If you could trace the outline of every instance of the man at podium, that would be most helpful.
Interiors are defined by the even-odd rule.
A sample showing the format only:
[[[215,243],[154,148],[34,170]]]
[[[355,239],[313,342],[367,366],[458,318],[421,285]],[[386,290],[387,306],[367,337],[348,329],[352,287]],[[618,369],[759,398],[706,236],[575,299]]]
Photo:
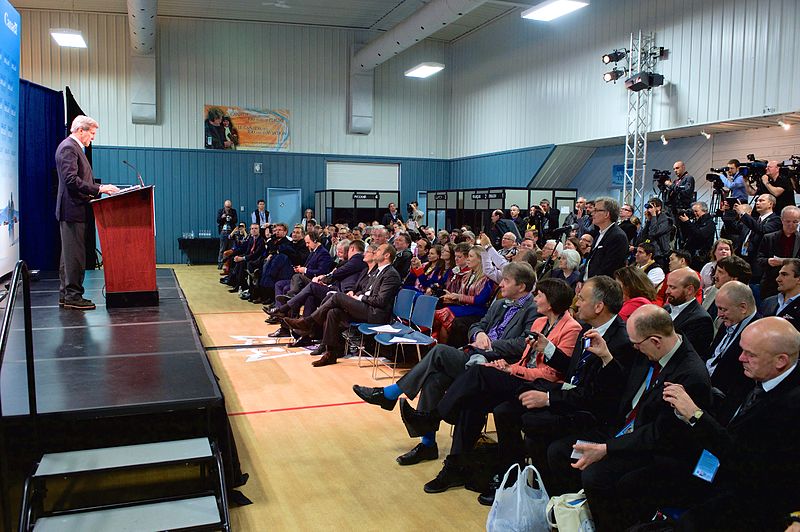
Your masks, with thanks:
[[[85,241],[87,208],[89,200],[102,194],[113,194],[120,191],[117,187],[109,184],[99,185],[95,183],[91,166],[85,155],[85,149],[93,140],[99,125],[97,121],[87,116],[79,115],[72,122],[69,136],[60,143],[55,154],[59,183],[56,210],[56,216],[59,222],[62,247],[59,272],[60,280],[59,305],[69,309],[90,310],[96,308],[93,302],[83,297],[84,291],[83,282],[85,270]]]

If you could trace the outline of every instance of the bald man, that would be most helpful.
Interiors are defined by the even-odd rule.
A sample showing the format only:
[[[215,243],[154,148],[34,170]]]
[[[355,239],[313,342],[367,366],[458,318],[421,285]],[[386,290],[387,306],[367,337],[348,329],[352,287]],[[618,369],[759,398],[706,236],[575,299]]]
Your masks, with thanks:
[[[684,210],[689,209],[694,200],[695,184],[695,179],[687,171],[684,161],[676,161],[673,166],[675,176],[674,180],[665,180],[665,191],[666,203],[673,213],[679,210]]]
[[[795,205],[794,196],[794,190],[791,181],[788,176],[780,176],[780,171],[779,162],[774,160],[768,162],[764,175],[757,179],[755,188],[748,180],[747,187],[748,193],[752,195],[770,194],[776,198],[775,212],[780,213],[784,207],[791,205]]]
[[[707,358],[709,347],[714,336],[713,321],[710,315],[695,299],[695,295],[700,287],[700,280],[698,274],[690,268],[681,268],[671,272],[665,281],[666,288],[665,292],[667,303],[664,307],[670,314],[677,332],[684,335],[692,344],[697,353],[703,358]]]
[[[728,397],[715,412],[707,412],[695,403],[683,387],[677,384],[664,386],[664,397],[691,430],[691,439],[719,459],[720,465],[711,483],[700,480],[687,473],[680,484],[671,489],[662,489],[664,497],[658,505],[691,507],[679,520],[678,530],[784,530],[788,513],[797,509],[797,494],[800,487],[800,460],[796,459],[800,451],[800,370],[796,369],[800,348],[800,333],[788,321],[775,317],[767,317],[747,326],[741,336],[742,353],[739,358],[744,373],[754,384],[745,398]]]

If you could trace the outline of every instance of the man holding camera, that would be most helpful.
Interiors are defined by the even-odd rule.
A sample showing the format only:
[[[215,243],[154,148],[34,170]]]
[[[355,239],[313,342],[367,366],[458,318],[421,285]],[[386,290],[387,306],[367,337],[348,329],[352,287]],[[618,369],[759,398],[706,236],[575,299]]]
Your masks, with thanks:
[[[223,263],[223,254],[229,247],[229,236],[237,225],[237,212],[232,206],[231,200],[225,200],[223,208],[219,209],[217,217],[217,221],[219,237],[218,269],[222,269]]]
[[[664,268],[667,265],[670,248],[669,239],[670,241],[671,224],[666,214],[662,212],[663,206],[663,202],[657,198],[651,198],[645,206],[645,225],[639,238],[637,243],[652,243],[655,247],[654,259]]]
[[[705,263],[712,246],[716,230],[716,225],[712,217],[708,212],[708,205],[704,202],[699,201],[692,204],[691,211],[680,212],[678,218],[681,223],[681,230],[686,240],[684,248],[692,254],[692,260],[690,266],[696,271],[700,271]],[[689,217],[691,214],[692,217],[691,222]]]
[[[769,161],[764,174],[749,181],[747,185],[748,193],[753,195],[770,194],[776,198],[775,211],[779,213],[787,206],[795,206],[794,191],[791,181],[789,177],[780,175],[780,169],[778,161]]]
[[[695,178],[687,173],[684,161],[676,161],[672,167],[676,177],[674,181],[668,179],[664,181],[664,185],[665,201],[675,214],[682,210],[689,210],[695,196]]]
[[[743,203],[748,203],[748,197],[747,186],[744,175],[739,168],[741,163],[736,159],[732,159],[727,162],[727,167],[723,169],[716,169],[720,171],[719,178],[724,187],[728,192],[729,196],[734,198]]]
[[[419,210],[417,201],[413,201],[407,204],[407,209],[408,217],[406,225],[406,229],[409,231],[414,231],[418,232],[420,228],[420,223],[424,216],[423,212]]]
[[[759,298],[759,292],[758,288],[762,275],[761,269],[757,259],[759,248],[764,235],[781,230],[781,221],[779,215],[774,212],[775,198],[770,194],[760,194],[755,201],[756,218],[751,215],[753,208],[747,203],[735,205],[734,209],[739,216],[742,228],[740,240],[736,242],[735,251],[749,263],[752,271],[751,286],[758,302]]]

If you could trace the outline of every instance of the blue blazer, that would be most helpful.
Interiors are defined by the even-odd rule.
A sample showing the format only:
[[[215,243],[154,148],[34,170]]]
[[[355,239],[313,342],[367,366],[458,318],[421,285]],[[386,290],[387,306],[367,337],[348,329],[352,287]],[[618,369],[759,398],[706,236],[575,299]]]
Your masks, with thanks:
[[[319,245],[316,250],[309,254],[308,258],[306,259],[305,266],[307,269],[305,275],[310,278],[320,275],[328,274],[333,268],[333,259],[328,251],[321,245]]]

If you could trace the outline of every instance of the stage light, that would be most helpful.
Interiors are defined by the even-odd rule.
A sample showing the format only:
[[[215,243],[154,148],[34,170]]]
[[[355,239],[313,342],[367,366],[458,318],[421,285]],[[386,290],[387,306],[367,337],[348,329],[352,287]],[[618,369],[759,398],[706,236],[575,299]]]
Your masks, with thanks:
[[[712,135],[708,133],[703,130],[702,130],[700,134],[705,137],[706,140],[710,139]]]
[[[445,66],[441,63],[429,62],[424,62],[406,71],[405,76],[409,77],[426,78],[443,70]]]
[[[608,72],[604,73],[603,78],[605,82],[609,82],[614,81],[614,82],[622,77],[626,72],[626,70],[616,68]]]
[[[627,50],[614,50],[613,52],[606,54],[602,56],[602,60],[603,64],[616,63],[620,61],[625,58],[627,54]]]
[[[584,7],[588,5],[589,1],[563,0],[548,0],[527,9],[520,14],[522,18],[541,21],[551,21],[562,16]]]
[[[633,75],[624,82],[627,89],[636,92],[643,90],[646,90],[663,85],[664,79],[663,75],[650,72],[640,72]]]
[[[669,142],[667,138],[666,138],[664,134],[663,133],[660,137],[660,139],[663,145],[667,145]]]
[[[80,31],[68,29],[50,29],[50,34],[60,47],[87,48],[86,42],[84,40]]]
[[[784,120],[779,120],[778,123],[783,129],[788,131],[791,127],[791,124],[788,123],[783,121]]]

